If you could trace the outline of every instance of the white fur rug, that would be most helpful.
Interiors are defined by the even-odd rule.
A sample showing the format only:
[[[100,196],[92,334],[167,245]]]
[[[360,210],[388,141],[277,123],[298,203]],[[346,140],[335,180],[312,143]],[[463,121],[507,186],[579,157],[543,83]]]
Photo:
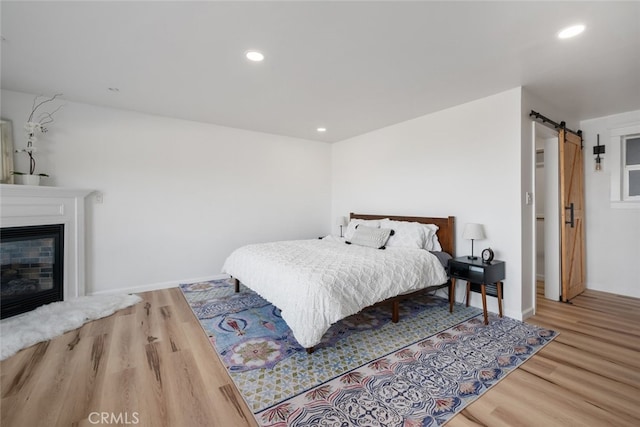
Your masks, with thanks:
[[[0,361],[13,355],[22,349],[43,341],[49,340],[66,332],[80,327],[86,322],[108,316],[121,309],[136,304],[142,300],[138,295],[113,295],[85,296],[61,302],[52,303],[39,307],[32,311],[5,319],[0,322]]]

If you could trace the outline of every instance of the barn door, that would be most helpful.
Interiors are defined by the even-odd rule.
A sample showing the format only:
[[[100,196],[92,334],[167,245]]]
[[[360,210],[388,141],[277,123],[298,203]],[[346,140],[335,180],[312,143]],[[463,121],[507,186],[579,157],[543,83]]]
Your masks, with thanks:
[[[564,129],[560,129],[559,136],[560,193],[561,202],[561,257],[562,301],[568,301],[583,292],[586,288],[585,275],[584,226],[584,181],[582,141],[582,137]]]

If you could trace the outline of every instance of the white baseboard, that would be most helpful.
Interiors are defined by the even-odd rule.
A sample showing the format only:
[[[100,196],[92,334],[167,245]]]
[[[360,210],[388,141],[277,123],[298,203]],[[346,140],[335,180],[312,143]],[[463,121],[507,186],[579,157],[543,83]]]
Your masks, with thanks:
[[[522,321],[534,315],[534,310],[532,307],[521,312],[517,311],[512,311],[504,308],[504,298],[503,301],[503,316]],[[498,315],[497,298],[493,297],[489,297],[487,300],[488,312]],[[480,294],[472,291],[471,296],[470,306],[482,309],[482,303]],[[457,292],[455,301],[458,303],[465,303],[466,299],[466,287],[460,287],[461,291]],[[444,298],[448,298],[448,293],[446,289],[440,289],[435,294]]]
[[[181,284],[186,283],[192,283],[204,281],[226,279],[224,278],[229,278],[229,275],[223,274],[217,274],[219,275],[178,280],[131,287],[103,290],[90,293],[90,295],[128,294],[133,293],[145,292],[170,288],[177,287]]]
[[[534,309],[535,308],[531,307],[522,312],[522,319],[520,320],[525,320],[530,317],[532,317],[535,313],[534,314]]]
[[[545,277],[545,275],[543,274],[537,274],[536,277],[536,279],[540,281],[544,281]]]

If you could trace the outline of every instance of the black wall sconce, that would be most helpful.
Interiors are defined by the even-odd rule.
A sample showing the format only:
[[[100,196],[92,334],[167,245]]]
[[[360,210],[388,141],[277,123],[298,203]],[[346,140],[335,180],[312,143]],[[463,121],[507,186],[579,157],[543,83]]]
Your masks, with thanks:
[[[599,134],[597,134],[597,145],[593,147],[593,154],[596,155],[595,162],[595,169],[596,171],[600,171],[602,167],[601,163],[602,159],[600,155],[605,153],[605,145],[600,145],[599,140]]]

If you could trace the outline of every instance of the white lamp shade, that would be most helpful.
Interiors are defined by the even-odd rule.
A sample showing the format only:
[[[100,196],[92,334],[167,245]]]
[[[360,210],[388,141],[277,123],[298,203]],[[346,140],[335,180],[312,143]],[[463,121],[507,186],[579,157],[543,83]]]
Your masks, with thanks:
[[[469,223],[465,225],[463,235],[463,239],[474,240],[480,240],[485,238],[484,228],[482,224]]]
[[[346,226],[348,225],[347,220],[348,219],[344,216],[340,216],[336,218],[336,225],[341,226]]]

